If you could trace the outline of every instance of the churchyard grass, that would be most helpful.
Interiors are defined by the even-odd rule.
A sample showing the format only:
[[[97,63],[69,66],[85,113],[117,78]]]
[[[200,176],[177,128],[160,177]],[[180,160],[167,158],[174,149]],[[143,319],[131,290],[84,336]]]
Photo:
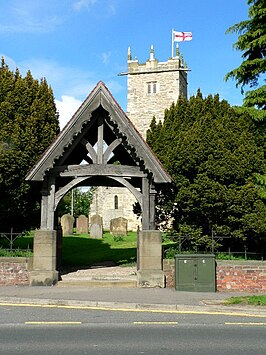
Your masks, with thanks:
[[[103,262],[110,261],[118,265],[127,265],[136,263],[137,247],[137,232],[129,232],[127,236],[115,240],[113,236],[109,233],[105,232],[102,239],[94,239],[90,238],[85,234],[75,234],[71,236],[64,236],[63,239],[62,266],[88,266]]]
[[[105,232],[102,239],[92,239],[86,234],[76,234],[69,236],[63,236],[62,262],[63,266],[89,266],[96,263],[100,263],[106,261],[110,261],[118,265],[128,265],[136,263],[137,247],[137,232],[128,232],[127,236],[115,239],[110,233]],[[34,230],[26,235],[15,240],[13,246],[13,252],[6,250],[10,248],[8,240],[4,238],[0,238],[0,257],[14,257],[21,256],[28,257],[32,255]]]
[[[266,295],[254,295],[252,296],[247,296],[233,297],[229,298],[224,301],[224,305],[233,305],[240,304],[258,306],[266,306]]]

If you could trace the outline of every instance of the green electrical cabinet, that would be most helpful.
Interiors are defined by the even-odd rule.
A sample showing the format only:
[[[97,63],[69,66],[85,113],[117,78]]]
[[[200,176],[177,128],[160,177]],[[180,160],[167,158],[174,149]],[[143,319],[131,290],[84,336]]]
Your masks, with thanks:
[[[176,290],[180,291],[209,292],[216,292],[216,269],[215,256],[212,254],[180,254],[175,256],[175,286]]]

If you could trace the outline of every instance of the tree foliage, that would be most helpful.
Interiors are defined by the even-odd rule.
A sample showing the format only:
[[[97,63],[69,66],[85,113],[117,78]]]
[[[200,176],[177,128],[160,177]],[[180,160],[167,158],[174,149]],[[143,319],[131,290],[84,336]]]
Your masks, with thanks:
[[[35,225],[39,208],[40,188],[35,186],[31,186],[24,180],[27,173],[54,138],[59,131],[59,122],[54,101],[53,93],[45,79],[38,80],[34,79],[29,71],[23,78],[18,69],[14,72],[11,71],[3,58],[0,69],[0,197],[0,222],[1,230],[5,231],[12,227],[20,229]]]
[[[72,207],[72,202],[73,204],[73,214],[75,218],[76,218],[81,215],[89,216],[90,207],[95,189],[91,188],[87,190],[83,190],[79,188],[74,188],[72,194],[72,191],[69,191],[60,202],[58,208],[58,214],[60,217],[64,214],[71,213]],[[73,202],[72,200],[73,197]]]
[[[229,235],[242,239],[265,236],[266,230],[266,208],[263,200],[259,195],[257,185],[258,174],[264,175],[265,171],[265,134],[261,134],[260,128],[265,131],[265,122],[254,122],[246,111],[238,112],[225,101],[220,101],[218,96],[203,98],[199,90],[197,95],[189,100],[181,98],[166,111],[164,122],[156,124],[154,120],[147,134],[147,141],[172,177],[174,183],[171,190],[159,194],[159,203],[164,211],[169,211],[169,215],[173,220],[173,227],[175,231],[180,232],[187,230],[201,231],[201,235],[211,235],[212,231],[224,235]],[[174,205],[175,213],[172,213]]]
[[[242,56],[243,60],[242,64],[238,67],[229,72],[226,76],[226,80],[231,77],[236,80],[236,85],[241,87],[242,94],[244,91],[244,86],[249,85],[252,90],[246,92],[244,101],[244,105],[248,107],[256,107],[266,110],[266,85],[259,86],[259,80],[266,70],[266,61],[265,57],[266,53],[266,5],[265,0],[248,0],[247,3],[249,6],[249,20],[243,21],[230,27],[227,31],[227,33],[239,33],[238,41],[234,44],[234,48],[243,52]],[[265,78],[263,80],[265,83]]]

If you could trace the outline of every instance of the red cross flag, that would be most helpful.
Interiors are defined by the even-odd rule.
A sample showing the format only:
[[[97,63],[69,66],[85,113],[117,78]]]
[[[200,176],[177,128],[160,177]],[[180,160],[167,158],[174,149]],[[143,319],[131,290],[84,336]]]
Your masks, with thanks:
[[[176,42],[191,41],[192,39],[192,32],[183,32],[173,31],[173,41]]]

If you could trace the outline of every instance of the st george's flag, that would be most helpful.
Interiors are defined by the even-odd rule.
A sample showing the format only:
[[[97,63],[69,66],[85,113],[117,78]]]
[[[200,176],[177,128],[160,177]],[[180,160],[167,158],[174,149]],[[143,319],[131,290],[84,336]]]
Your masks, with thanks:
[[[177,42],[190,41],[192,40],[192,32],[182,32],[174,31],[173,29],[173,42]]]

